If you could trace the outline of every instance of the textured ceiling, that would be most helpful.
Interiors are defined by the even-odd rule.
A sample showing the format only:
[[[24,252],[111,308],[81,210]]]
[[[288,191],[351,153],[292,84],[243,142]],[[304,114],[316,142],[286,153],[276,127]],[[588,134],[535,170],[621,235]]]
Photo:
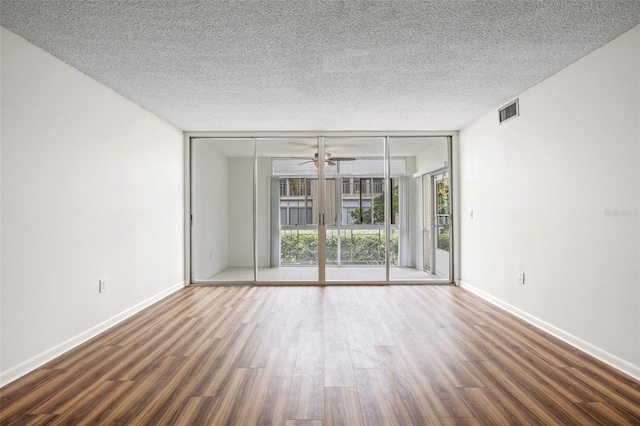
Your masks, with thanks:
[[[66,0],[2,0],[0,11],[2,25],[183,130],[456,130],[640,23],[640,0],[519,0],[342,1]]]

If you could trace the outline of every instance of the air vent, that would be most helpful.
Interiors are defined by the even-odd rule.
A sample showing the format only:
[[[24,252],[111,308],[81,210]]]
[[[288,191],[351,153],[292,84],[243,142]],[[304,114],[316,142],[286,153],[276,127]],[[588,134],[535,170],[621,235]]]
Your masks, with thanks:
[[[498,110],[499,114],[499,122],[502,123],[515,117],[519,116],[519,107],[518,98],[512,102]]]

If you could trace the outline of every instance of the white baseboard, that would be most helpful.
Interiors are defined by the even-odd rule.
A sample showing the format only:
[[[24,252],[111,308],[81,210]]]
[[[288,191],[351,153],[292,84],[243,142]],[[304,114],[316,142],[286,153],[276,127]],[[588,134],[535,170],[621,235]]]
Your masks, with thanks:
[[[538,328],[569,344],[637,380],[640,380],[640,366],[635,365],[608,352],[567,332],[528,313],[495,297],[488,293],[464,281],[460,281],[460,286],[465,289],[475,294],[489,302],[505,310]]]
[[[0,373],[0,387],[4,386],[38,368],[66,352],[76,347],[121,322],[167,296],[183,288],[186,284],[182,281],[118,314],[75,336],[25,361],[18,365]]]

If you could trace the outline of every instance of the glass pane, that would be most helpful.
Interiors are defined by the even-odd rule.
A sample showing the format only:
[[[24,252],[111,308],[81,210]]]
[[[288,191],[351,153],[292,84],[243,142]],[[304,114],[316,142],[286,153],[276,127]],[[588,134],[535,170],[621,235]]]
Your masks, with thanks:
[[[436,210],[435,214],[436,220],[436,234],[437,245],[435,251],[436,257],[435,261],[436,275],[441,276],[449,276],[450,246],[450,202],[448,173],[445,172],[440,175],[435,177],[435,193],[436,199],[435,206]]]
[[[365,265],[369,266],[374,265],[385,265],[385,233],[384,229],[367,229],[363,227],[365,229],[354,229],[342,230],[340,234],[342,247],[341,254],[341,261],[343,265]]]
[[[421,216],[423,239],[422,243],[423,249],[422,257],[423,259],[423,271],[430,273],[435,272],[432,268],[433,263],[432,260],[432,250],[431,217],[430,215],[432,202],[431,191],[431,177],[427,174],[423,174],[420,181],[416,180],[416,182],[422,184],[422,201],[421,205],[422,209],[420,215]]]
[[[253,141],[249,139],[202,138],[194,140],[192,144],[192,207],[193,217],[192,240],[192,282],[253,282]]]
[[[315,165],[314,155],[317,151],[317,138],[270,138],[257,140],[258,170],[258,270],[257,281],[270,282],[303,281],[312,282],[318,280],[318,238],[316,189],[317,185],[317,169]]]
[[[392,158],[406,158],[406,168],[402,173],[391,171],[392,183],[390,258],[390,279],[398,281],[440,281],[449,279],[450,256],[448,250],[448,240],[450,232],[448,179],[444,180],[448,172],[448,137],[395,137],[390,139],[389,153]],[[435,199],[436,185],[440,189],[441,196]],[[438,235],[437,239],[429,236]],[[437,185],[436,178],[440,179]]]
[[[281,266],[300,266],[317,265],[318,259],[318,240],[317,231],[294,229],[284,229],[280,231],[281,257]]]
[[[385,249],[384,142],[383,138],[326,138],[327,166],[327,183],[326,258],[326,281],[386,281]],[[404,170],[404,160],[400,159],[394,163],[397,168]]]

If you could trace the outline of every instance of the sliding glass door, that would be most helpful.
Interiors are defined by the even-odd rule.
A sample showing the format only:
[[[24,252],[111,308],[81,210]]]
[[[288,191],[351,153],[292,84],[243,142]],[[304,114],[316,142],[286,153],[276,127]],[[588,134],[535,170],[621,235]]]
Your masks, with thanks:
[[[448,278],[449,274],[449,266],[451,262],[450,250],[451,234],[450,195],[449,174],[447,170],[432,175],[432,186],[431,190],[434,195],[432,217],[433,217],[432,246],[433,260],[432,273],[439,277]]]
[[[259,220],[257,228],[259,264],[257,270],[257,282],[318,282],[319,278],[319,198],[318,170],[316,156],[318,149],[318,138],[264,138],[257,140],[257,158],[258,166],[257,189],[257,206],[256,210]]]
[[[325,176],[328,184],[325,211],[326,260],[325,265],[326,282],[386,282],[386,256],[385,184],[384,138],[325,138]]]
[[[446,137],[319,137],[193,138],[191,142],[191,273],[193,283],[336,283],[447,282],[451,275],[450,237],[451,233],[449,178],[450,139]]]

